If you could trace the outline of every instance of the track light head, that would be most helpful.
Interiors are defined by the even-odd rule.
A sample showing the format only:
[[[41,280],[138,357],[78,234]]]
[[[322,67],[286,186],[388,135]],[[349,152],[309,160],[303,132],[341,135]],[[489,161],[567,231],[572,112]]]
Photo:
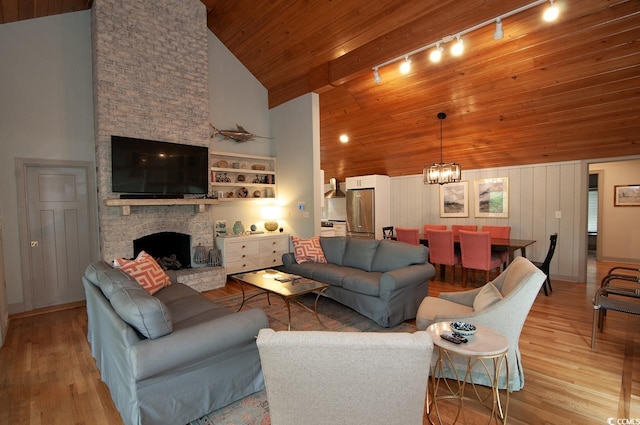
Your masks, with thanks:
[[[494,40],[498,40],[502,39],[504,35],[502,22],[500,18],[499,17],[496,21],[496,28],[493,34],[493,38]]]
[[[440,61],[442,57],[442,53],[443,49],[440,45],[440,43],[437,43],[435,48],[430,52],[429,57],[429,58],[431,62],[436,63]]]
[[[376,67],[373,72],[374,78],[375,85],[376,84],[381,84],[382,82],[382,80],[379,74],[378,68]]]
[[[556,20],[557,19],[559,15],[559,11],[558,7],[554,4],[554,0],[550,0],[550,5],[545,11],[543,15],[543,19],[547,22],[551,22]]]
[[[401,63],[400,68],[400,72],[403,74],[407,74],[410,72],[411,68],[411,60],[407,57],[409,56],[405,56],[405,60]]]
[[[456,42],[452,45],[451,50],[451,54],[454,56],[461,56],[464,50],[463,40],[458,36],[460,35],[456,36]]]

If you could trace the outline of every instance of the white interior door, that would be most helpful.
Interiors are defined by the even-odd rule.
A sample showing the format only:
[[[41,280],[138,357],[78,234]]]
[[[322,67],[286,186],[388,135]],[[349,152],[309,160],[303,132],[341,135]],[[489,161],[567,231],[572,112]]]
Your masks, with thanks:
[[[28,231],[28,253],[28,276],[24,276],[26,284],[30,284],[30,291],[25,291],[25,307],[36,308],[72,302],[84,299],[81,277],[87,264],[91,261],[94,250],[92,245],[94,218],[89,216],[92,209],[89,204],[88,191],[89,184],[88,167],[76,166],[27,164],[25,170],[25,183],[26,215]]]

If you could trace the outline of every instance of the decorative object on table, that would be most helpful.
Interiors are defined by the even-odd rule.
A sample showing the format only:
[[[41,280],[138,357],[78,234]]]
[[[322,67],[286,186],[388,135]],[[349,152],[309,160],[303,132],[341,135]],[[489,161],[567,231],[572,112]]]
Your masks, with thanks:
[[[260,198],[262,194],[261,194],[260,190],[255,190],[253,193],[253,197],[256,198]]]
[[[614,207],[633,206],[640,206],[640,185],[614,185]]]
[[[209,259],[208,266],[213,267],[217,267],[221,266],[222,260],[221,262],[221,257],[220,250],[215,248],[209,250]]]
[[[454,322],[450,322],[450,326],[453,331],[459,334],[464,336],[468,336],[473,335],[476,331],[476,326],[470,323],[459,321]]]
[[[229,198],[234,198],[235,195],[233,191],[228,191],[227,193],[226,191],[226,196],[224,197]]]
[[[240,198],[246,198],[248,195],[248,191],[246,187],[242,187],[237,190],[237,197]]]
[[[263,206],[261,212],[261,217],[265,220],[264,225],[266,231],[272,232],[278,230],[278,222],[277,220],[281,218],[281,211],[280,207],[276,206]]]
[[[250,229],[252,232],[257,230],[257,226],[254,224],[253,223],[250,227]]]
[[[442,157],[442,129],[443,121],[447,115],[443,112],[438,112],[437,117],[440,121],[440,163],[435,163],[427,167],[425,166],[423,170],[423,184],[438,184],[443,185],[443,184],[459,182],[461,179],[461,166],[455,162],[449,163],[444,163]]]
[[[449,183],[450,184],[440,186],[440,217],[446,218],[461,217],[469,217],[469,208],[468,181],[461,181],[463,182]]]
[[[239,235],[243,233],[244,233],[245,228],[241,221],[239,220],[238,220],[234,223],[233,228],[233,230],[234,234]]]
[[[496,178],[479,179],[475,180],[475,216],[485,218],[508,218],[508,197],[508,177]]]
[[[245,182],[246,177],[244,176],[246,175],[241,174],[236,177],[238,183],[239,182]]]
[[[194,248],[194,254],[193,258],[195,263],[198,264],[207,264],[208,262],[208,254],[206,248],[200,244]]]
[[[216,220],[215,225],[215,233],[216,237],[221,236],[227,235],[226,220]]]
[[[210,137],[212,138],[217,135],[221,135],[225,139],[231,139],[239,143],[246,142],[252,140],[256,138],[273,139],[274,138],[263,136],[259,136],[249,132],[242,127],[238,124],[236,124],[237,130],[220,130],[215,127],[211,124],[209,124],[213,131]]]

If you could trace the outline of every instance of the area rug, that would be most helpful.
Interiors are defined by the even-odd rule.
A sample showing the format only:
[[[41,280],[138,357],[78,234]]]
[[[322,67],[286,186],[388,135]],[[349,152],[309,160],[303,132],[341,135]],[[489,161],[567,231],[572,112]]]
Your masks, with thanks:
[[[326,330],[348,332],[414,332],[418,329],[412,324],[406,322],[392,328],[384,328],[353,310],[325,297],[321,297],[318,303],[318,314],[325,327],[320,324],[314,314],[291,302],[292,330]],[[261,391],[211,413],[193,422],[189,425],[270,425],[269,411],[265,391]],[[244,304],[243,309],[257,307],[263,309],[268,316],[270,327],[276,330],[287,330],[288,318],[285,302],[277,296],[270,296],[268,304],[266,294],[260,294]],[[242,295],[239,294],[215,300],[227,307],[236,310],[242,302]],[[312,309],[316,296],[312,294],[308,294],[299,298],[300,302]],[[247,296],[255,295],[257,291],[251,291]]]

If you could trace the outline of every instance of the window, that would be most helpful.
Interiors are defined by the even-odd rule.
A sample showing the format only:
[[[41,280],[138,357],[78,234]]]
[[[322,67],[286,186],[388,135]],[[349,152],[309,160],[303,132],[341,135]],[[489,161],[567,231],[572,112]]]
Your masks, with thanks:
[[[597,233],[598,211],[598,192],[597,188],[595,189],[589,189],[588,196],[588,233]]]

